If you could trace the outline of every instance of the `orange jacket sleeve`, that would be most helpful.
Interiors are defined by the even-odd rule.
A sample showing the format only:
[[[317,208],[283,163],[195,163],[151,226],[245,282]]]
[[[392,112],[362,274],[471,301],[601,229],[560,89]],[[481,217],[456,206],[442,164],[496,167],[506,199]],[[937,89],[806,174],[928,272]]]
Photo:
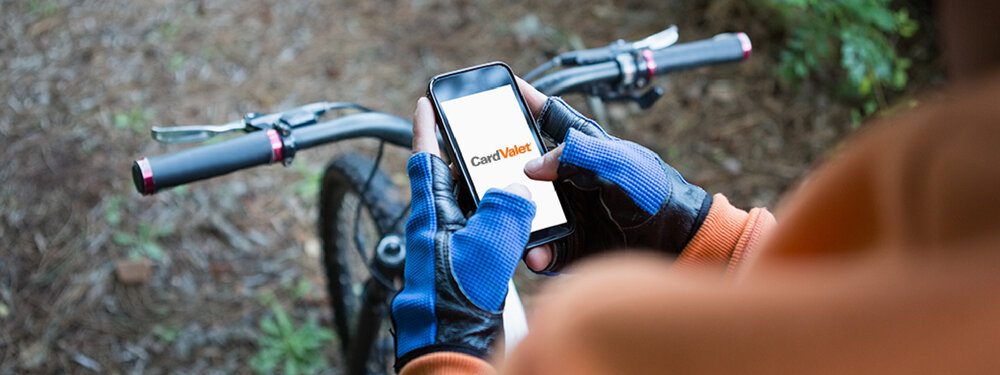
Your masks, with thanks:
[[[400,371],[400,375],[487,375],[496,373],[494,367],[489,363],[481,359],[467,354],[448,352],[436,352],[419,357],[411,361]]]
[[[775,217],[765,208],[754,208],[748,212],[735,207],[721,194],[715,194],[711,207],[702,226],[676,260],[675,267],[684,269],[697,268],[723,268],[728,275],[738,272],[752,257],[756,248],[766,235],[775,226]]]

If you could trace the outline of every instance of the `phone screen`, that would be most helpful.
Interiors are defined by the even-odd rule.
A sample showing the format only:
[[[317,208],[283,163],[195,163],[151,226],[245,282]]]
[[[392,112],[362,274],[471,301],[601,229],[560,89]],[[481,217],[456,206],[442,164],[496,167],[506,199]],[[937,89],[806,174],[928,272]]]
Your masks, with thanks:
[[[536,215],[532,223],[532,232],[564,224],[567,220],[552,182],[529,179],[523,172],[524,165],[530,160],[541,156],[544,152],[535,138],[512,85],[505,85],[440,102],[441,110],[446,118],[473,186],[473,191],[480,201],[488,189],[505,187],[512,183],[520,183],[528,188],[536,205]]]

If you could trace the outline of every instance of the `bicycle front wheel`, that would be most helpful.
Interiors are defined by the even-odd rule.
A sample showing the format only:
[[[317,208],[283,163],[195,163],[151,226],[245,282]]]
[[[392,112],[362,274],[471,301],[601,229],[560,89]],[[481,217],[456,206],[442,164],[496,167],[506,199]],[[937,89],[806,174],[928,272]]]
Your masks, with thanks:
[[[401,200],[399,190],[373,160],[357,154],[347,154],[331,162],[326,169],[321,185],[319,226],[324,252],[324,262],[328,290],[336,331],[339,337],[347,374],[357,375],[391,373],[394,356],[392,339],[388,331],[389,303],[397,288],[398,274],[382,274],[374,266],[375,248],[386,235],[401,234],[407,205]]]

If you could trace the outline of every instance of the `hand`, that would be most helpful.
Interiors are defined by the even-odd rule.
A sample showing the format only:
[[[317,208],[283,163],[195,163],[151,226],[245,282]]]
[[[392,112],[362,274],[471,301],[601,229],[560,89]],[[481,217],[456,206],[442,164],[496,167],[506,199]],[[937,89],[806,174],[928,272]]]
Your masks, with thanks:
[[[630,247],[651,248],[678,255],[702,225],[713,199],[699,187],[688,183],[672,168],[651,151],[637,144],[612,137],[593,121],[581,115],[559,98],[548,98],[537,119],[542,132],[559,146],[545,155],[526,164],[525,172],[531,179],[560,182],[576,220],[576,230],[568,238],[529,250],[525,258],[526,264],[537,272],[557,272],[578,258],[615,248]]]
[[[454,195],[454,184],[448,165],[441,159],[435,134],[435,119],[428,99],[420,98],[414,117],[413,154],[407,164],[412,194],[411,214],[406,227],[406,241],[405,285],[392,302],[392,316],[396,334],[396,367],[398,372],[410,360],[425,354],[440,351],[460,352],[486,358],[490,355],[495,340],[502,329],[502,309],[508,285],[528,240],[535,206],[526,187],[514,184],[502,190],[492,189],[486,192],[475,214],[466,220]]]

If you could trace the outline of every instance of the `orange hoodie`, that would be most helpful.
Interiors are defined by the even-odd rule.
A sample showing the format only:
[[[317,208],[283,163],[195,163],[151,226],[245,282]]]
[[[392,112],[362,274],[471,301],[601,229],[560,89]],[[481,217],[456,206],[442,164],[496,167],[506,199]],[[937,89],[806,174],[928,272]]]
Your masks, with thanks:
[[[621,254],[581,264],[570,277],[552,282],[537,298],[538,304],[530,316],[532,331],[506,359],[498,362],[499,372],[510,374],[639,374],[643,373],[838,374],[881,374],[1000,373],[1000,257],[1000,73],[976,86],[955,87],[943,100],[925,104],[913,112],[870,127],[837,157],[812,175],[780,205],[781,226],[774,226],[774,218],[766,209],[739,210],[718,194],[703,227],[674,262],[657,255]],[[497,372],[489,363],[463,354],[438,353],[415,359],[404,368],[402,374],[485,374]]]

